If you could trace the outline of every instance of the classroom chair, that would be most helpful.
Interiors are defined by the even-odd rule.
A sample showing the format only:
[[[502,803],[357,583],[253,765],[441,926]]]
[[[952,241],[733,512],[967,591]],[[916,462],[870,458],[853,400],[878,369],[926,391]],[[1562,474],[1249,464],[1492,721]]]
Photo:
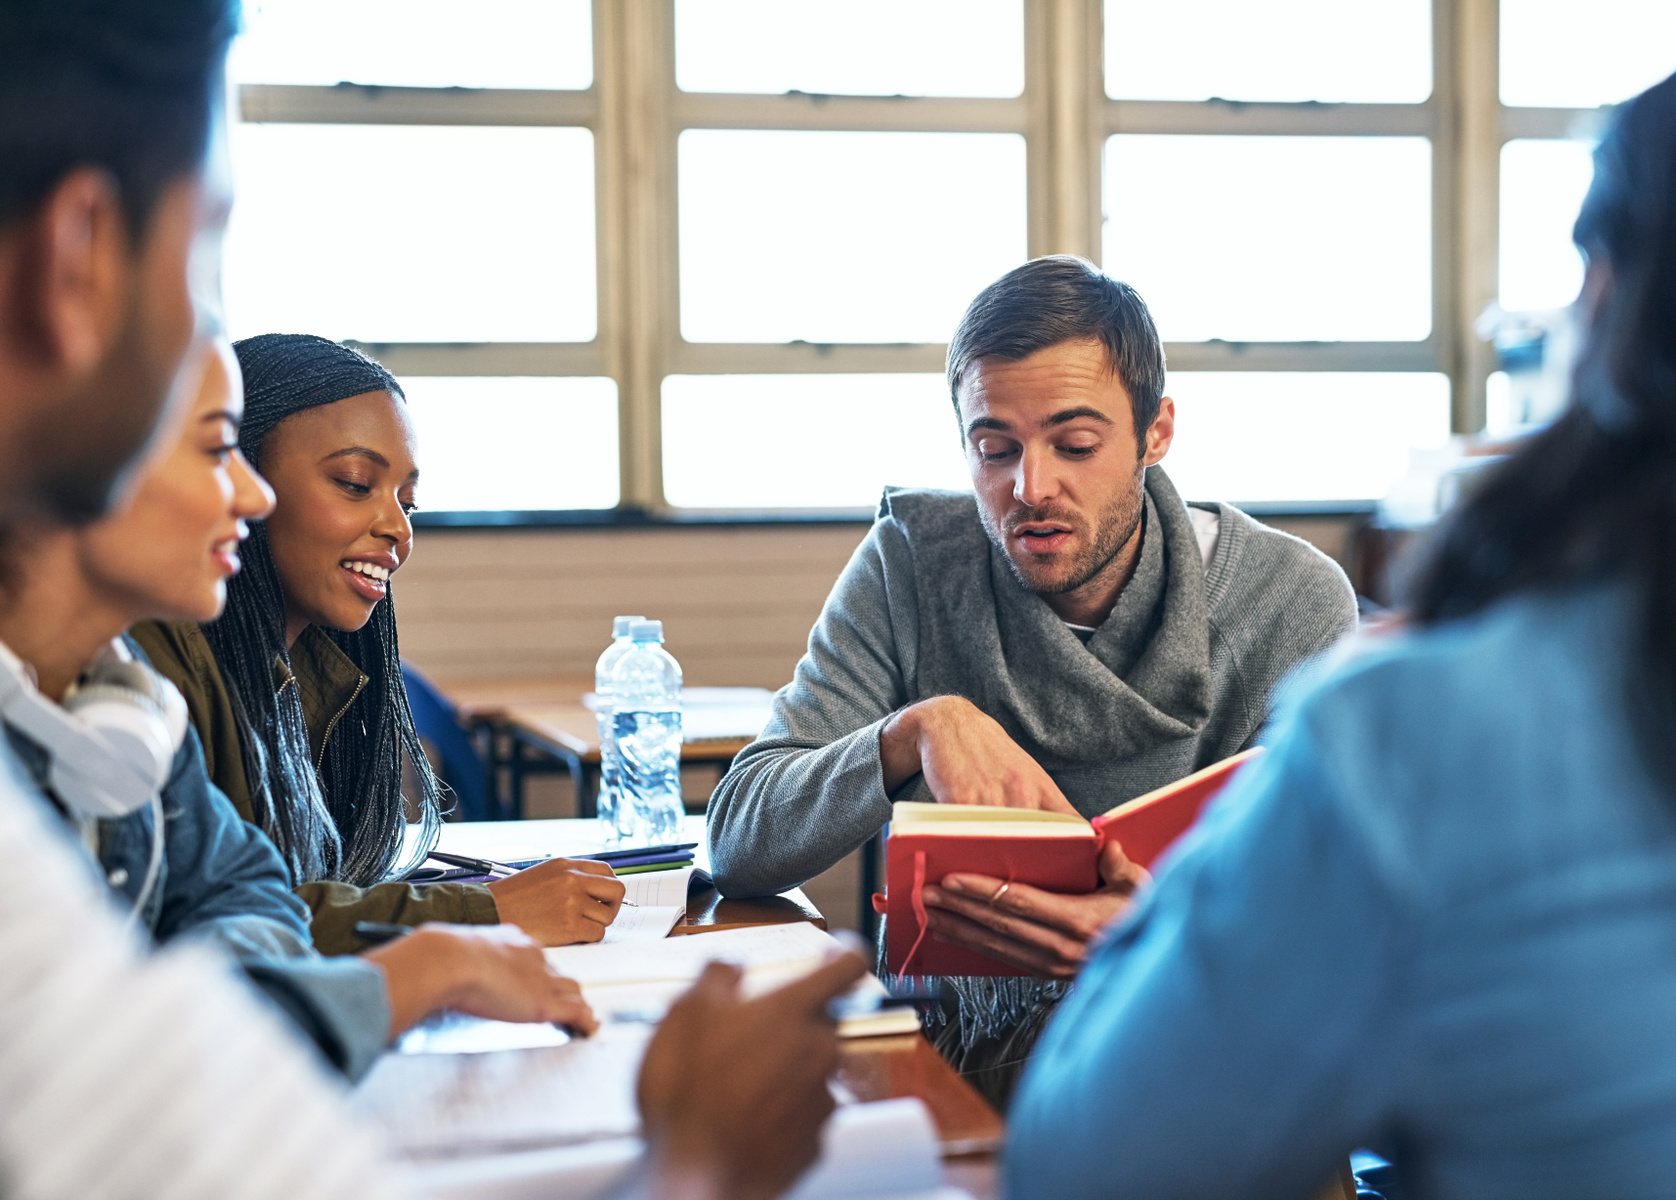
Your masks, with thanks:
[[[409,662],[402,660],[402,673],[410,707],[419,736],[433,748],[439,760],[441,779],[453,793],[461,819],[471,821],[491,819],[487,766],[460,720],[456,709],[443,693]]]

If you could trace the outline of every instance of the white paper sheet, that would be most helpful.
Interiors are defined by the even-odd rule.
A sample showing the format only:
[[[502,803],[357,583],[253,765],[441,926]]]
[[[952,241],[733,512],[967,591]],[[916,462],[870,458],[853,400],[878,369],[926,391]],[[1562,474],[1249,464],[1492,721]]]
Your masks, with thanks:
[[[673,870],[632,874],[618,877],[625,886],[625,900],[639,906],[686,906],[690,878],[694,869],[689,866]]]
[[[618,945],[604,943],[553,948],[546,952],[550,963],[560,972],[582,984],[583,993],[601,1021],[654,1023],[712,960],[731,962],[744,967],[746,994],[758,994],[809,972],[839,946],[836,940],[808,922],[796,922]],[[885,987],[870,974],[857,983],[854,995],[865,1011],[840,1025],[840,1035],[848,1037],[914,1032],[920,1027],[912,1008],[868,1009],[886,997]]]
[[[824,1130],[821,1158],[787,1195],[787,1200],[971,1200],[965,1191],[941,1187],[935,1135],[924,1107],[916,1100],[894,1100],[840,1108]],[[557,1195],[574,1200],[595,1200],[609,1195],[633,1170],[643,1148],[637,1138],[626,1138],[546,1150],[425,1163],[419,1176],[427,1196],[442,1200],[548,1200]]]
[[[633,1090],[651,1029],[643,1025],[619,1024],[605,1026],[595,1036],[561,1045],[477,1053],[387,1054],[353,1093],[353,1104],[386,1127],[399,1149],[414,1157],[432,1157],[550,1146],[631,1135],[640,1128]]]
[[[642,943],[666,938],[673,927],[682,920],[686,913],[685,904],[677,906],[623,906],[611,924],[607,927],[601,944]]]
[[[577,979],[602,1026],[647,1028],[659,1022],[669,1007],[712,958],[736,962],[747,968],[745,990],[754,995],[804,973],[823,959],[836,940],[805,922],[671,938],[655,932],[658,910],[623,910],[648,914],[653,924],[642,928],[634,941],[608,934],[605,942],[547,950],[549,960],[561,972]],[[400,1053],[410,1055],[485,1054],[516,1049],[564,1046],[570,1035],[550,1025],[507,1023],[445,1013],[409,1031],[396,1046]],[[919,1020],[912,1006],[876,1007],[886,992],[877,979],[868,974],[850,994],[855,1015],[839,1022],[840,1037],[853,1038],[918,1032]],[[679,915],[666,912],[663,919],[674,921]]]
[[[834,939],[808,922],[793,922],[666,939],[657,943],[620,946],[589,944],[551,948],[546,951],[549,962],[563,974],[585,985],[597,986],[667,982],[688,983],[695,979],[710,960],[733,962],[745,968],[748,982],[777,981],[804,973],[818,965],[837,944]]]

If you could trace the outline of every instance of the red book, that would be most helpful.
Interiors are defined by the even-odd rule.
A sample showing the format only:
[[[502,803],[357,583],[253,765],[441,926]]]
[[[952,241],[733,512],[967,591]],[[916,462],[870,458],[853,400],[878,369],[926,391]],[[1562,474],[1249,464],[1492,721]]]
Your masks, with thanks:
[[[1148,869],[1196,820],[1207,803],[1245,762],[1261,752],[1260,748],[1246,751],[1114,808],[1090,822],[1076,815],[1028,810],[906,802],[895,803],[887,846],[886,965],[893,974],[980,976],[1023,975],[1022,971],[973,950],[940,942],[922,931],[922,906],[917,903],[919,889],[952,873],[976,873],[1061,894],[1086,894],[1099,888],[1097,861],[1106,840],[1117,840],[1131,860]]]

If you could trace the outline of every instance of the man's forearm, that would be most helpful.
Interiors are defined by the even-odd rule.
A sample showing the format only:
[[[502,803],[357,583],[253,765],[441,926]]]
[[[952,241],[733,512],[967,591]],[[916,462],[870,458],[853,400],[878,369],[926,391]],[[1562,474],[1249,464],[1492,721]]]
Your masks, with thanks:
[[[770,895],[800,884],[832,866],[882,827],[890,817],[889,798],[880,780],[879,723],[871,724],[823,746],[790,745],[771,739],[755,745],[742,754],[711,798],[709,829],[711,869],[724,896]]]

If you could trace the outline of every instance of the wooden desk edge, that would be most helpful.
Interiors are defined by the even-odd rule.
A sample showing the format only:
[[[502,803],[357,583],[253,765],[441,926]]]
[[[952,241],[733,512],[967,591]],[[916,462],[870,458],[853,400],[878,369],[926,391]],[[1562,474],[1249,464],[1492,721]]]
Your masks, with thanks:
[[[840,1077],[861,1102],[914,1096],[925,1104],[937,1131],[941,1153],[944,1158],[973,1158],[992,1154],[1001,1147],[1005,1132],[1004,1120],[975,1089],[951,1067],[921,1033],[849,1039],[842,1043]]]
[[[597,765],[601,759],[597,737],[578,732],[584,728],[592,729],[593,713],[579,707],[510,704],[505,706],[492,716],[479,714],[478,719],[489,720],[506,726],[535,744],[563,755],[573,754],[589,765]],[[748,737],[694,739],[683,742],[681,752],[682,761],[709,762],[729,761],[756,739]]]

